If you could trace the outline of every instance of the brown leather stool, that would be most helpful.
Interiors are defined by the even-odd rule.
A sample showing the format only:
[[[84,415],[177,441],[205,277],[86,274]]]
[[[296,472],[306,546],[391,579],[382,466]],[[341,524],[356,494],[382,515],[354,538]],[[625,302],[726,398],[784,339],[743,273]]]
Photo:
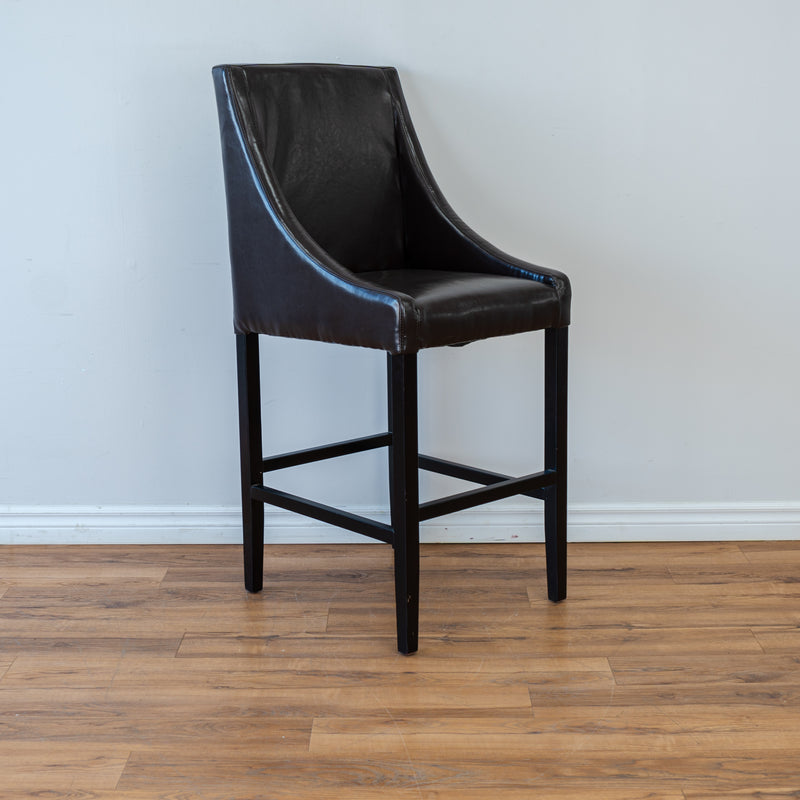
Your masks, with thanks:
[[[392,544],[394,549],[398,649],[407,654],[418,648],[419,524],[425,520],[517,494],[544,500],[548,595],[554,602],[566,597],[566,531],[567,357],[571,291],[566,275],[511,258],[475,234],[454,214],[432,177],[414,131],[394,68],[302,64],[294,65],[223,65],[214,68],[225,174],[238,361],[245,584],[248,591],[259,592],[263,583],[264,502]],[[545,330],[545,469],[518,479],[418,453],[416,355],[419,350],[535,330]],[[262,454],[258,334],[307,339],[380,349],[388,352],[389,430],[373,436],[266,458]],[[391,526],[271,488],[264,483],[265,472],[385,446],[389,448]],[[482,484],[482,488],[419,504],[418,468]]]

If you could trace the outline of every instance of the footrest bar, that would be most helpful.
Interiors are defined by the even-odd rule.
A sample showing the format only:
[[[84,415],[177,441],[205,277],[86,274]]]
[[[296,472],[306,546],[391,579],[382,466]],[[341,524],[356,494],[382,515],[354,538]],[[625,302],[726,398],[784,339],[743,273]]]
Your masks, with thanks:
[[[472,467],[455,462],[419,454],[419,468],[459,479],[486,485],[492,485],[511,480],[512,476],[506,475]],[[544,499],[545,490],[548,484],[544,484],[544,486],[530,491],[517,493],[536,499]],[[549,482],[555,484],[555,473],[551,472],[553,479]]]
[[[541,472],[517,478],[510,478],[492,485],[453,495],[441,499],[419,504],[419,517],[421,521],[444,515],[518,494],[528,494],[536,489],[541,489],[553,483],[554,472],[548,470]]]
[[[251,486],[250,494],[253,499],[286,509],[378,540],[389,544],[393,544],[393,532],[391,526],[292,494],[259,484]]]
[[[265,458],[262,463],[262,472],[268,472],[327,459],[356,453],[391,445],[391,433],[382,433],[374,435],[287,453]]]

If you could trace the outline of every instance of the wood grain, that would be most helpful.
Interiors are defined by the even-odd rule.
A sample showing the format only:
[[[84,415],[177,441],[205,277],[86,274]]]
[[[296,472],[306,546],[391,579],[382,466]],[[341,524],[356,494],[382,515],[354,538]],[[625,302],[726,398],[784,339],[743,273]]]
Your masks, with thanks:
[[[555,606],[545,599],[544,553],[541,545],[435,545],[422,548],[421,651],[411,658],[395,651],[391,548],[375,545],[267,547],[264,592],[251,596],[242,589],[239,547],[7,547],[0,550],[0,799],[46,797],[50,800],[233,800],[319,798],[434,800],[536,800],[720,800],[724,798],[798,798],[800,789],[800,542],[570,545],[570,598]]]

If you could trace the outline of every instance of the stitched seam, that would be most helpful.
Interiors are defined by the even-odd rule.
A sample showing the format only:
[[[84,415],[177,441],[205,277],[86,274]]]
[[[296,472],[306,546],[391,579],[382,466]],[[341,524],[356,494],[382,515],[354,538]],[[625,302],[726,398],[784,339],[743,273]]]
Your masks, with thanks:
[[[382,68],[383,76],[392,106],[394,140],[397,169],[398,185],[400,193],[400,210],[401,222],[403,255],[403,264],[408,266],[408,242],[406,222],[405,197],[401,172],[401,166],[400,143],[398,133],[398,129],[402,120],[402,116],[389,79],[389,68]]]

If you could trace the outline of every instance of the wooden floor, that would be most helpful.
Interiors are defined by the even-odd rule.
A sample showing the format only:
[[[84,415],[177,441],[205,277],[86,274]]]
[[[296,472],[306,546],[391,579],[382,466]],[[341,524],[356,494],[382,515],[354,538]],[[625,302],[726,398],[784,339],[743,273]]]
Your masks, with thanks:
[[[407,800],[613,799],[798,798],[800,794],[800,543],[570,545],[570,598],[557,606],[546,601],[543,548],[538,545],[429,545],[422,548],[421,650],[409,658],[395,653],[390,547],[378,545],[268,546],[264,592],[249,597],[242,587],[238,547],[0,547],[0,798],[95,800],[154,798],[212,800],[403,798]]]

